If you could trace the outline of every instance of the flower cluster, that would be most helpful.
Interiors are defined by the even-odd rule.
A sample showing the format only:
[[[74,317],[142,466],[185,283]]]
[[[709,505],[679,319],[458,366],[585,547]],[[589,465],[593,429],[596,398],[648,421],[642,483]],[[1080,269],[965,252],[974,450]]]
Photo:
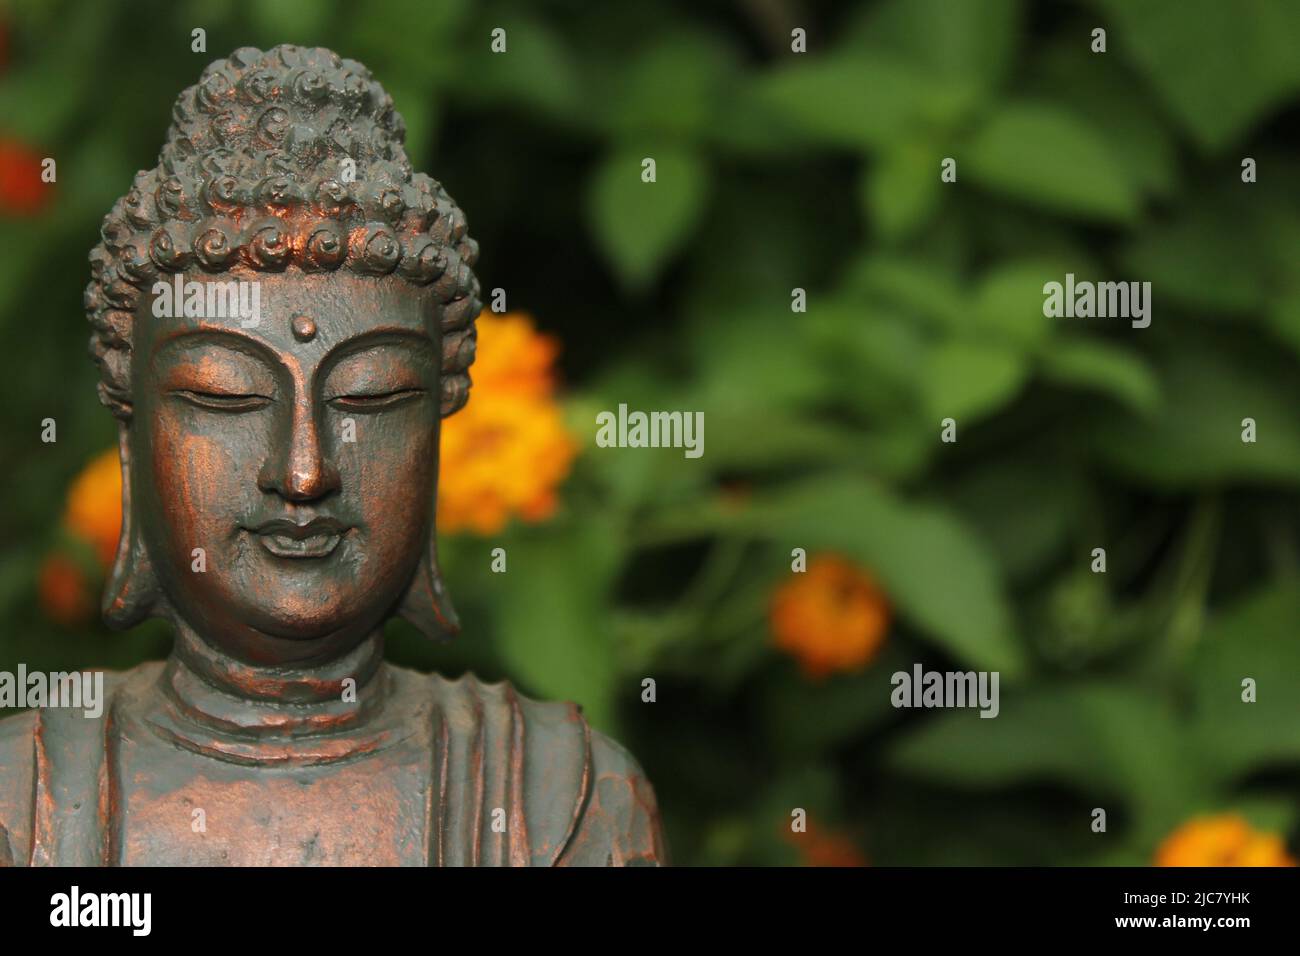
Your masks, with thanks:
[[[458,415],[444,422],[441,440],[438,500],[438,527],[445,532],[467,530],[486,535],[499,532],[513,515],[530,522],[542,521],[553,513],[557,504],[556,489],[568,473],[578,446],[564,426],[561,409],[554,399],[555,382],[554,363],[559,347],[554,339],[537,332],[530,317],[522,314],[494,315],[485,311],[478,319],[478,355],[474,372],[474,400]]]
[[[770,619],[776,646],[794,656],[807,676],[815,681],[833,673],[862,669],[875,655],[888,631],[890,608],[885,595],[867,572],[841,556],[825,554],[816,556],[809,562],[806,571],[794,573],[776,592],[771,603]]]
[[[114,446],[93,458],[74,479],[68,491],[62,524],[74,547],[55,551],[44,559],[39,573],[38,590],[41,605],[50,618],[68,626],[83,623],[91,617],[94,604],[94,591],[111,566],[117,549],[121,523],[121,474],[118,449]],[[79,561],[77,551],[87,550],[93,554],[94,561]]]
[[[869,866],[868,861],[854,840],[846,833],[827,827],[810,817],[806,822],[804,832],[793,832],[783,823],[784,838],[797,850],[801,865],[816,868],[848,868]]]
[[[0,213],[8,215],[29,216],[42,211],[49,202],[52,187],[42,181],[42,157],[21,141],[13,139],[0,139]]]
[[[1166,867],[1194,866],[1273,867],[1297,866],[1296,860],[1287,853],[1282,838],[1276,834],[1256,830],[1239,815],[1228,813],[1192,819],[1168,836],[1156,851],[1155,865]]]

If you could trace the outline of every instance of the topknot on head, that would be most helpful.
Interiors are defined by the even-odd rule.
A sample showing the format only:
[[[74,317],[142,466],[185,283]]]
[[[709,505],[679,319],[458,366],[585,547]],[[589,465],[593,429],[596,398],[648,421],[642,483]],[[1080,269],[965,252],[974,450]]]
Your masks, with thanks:
[[[154,198],[164,219],[188,211],[200,216],[243,204],[258,204],[270,210],[323,199],[317,194],[332,183],[371,182],[398,190],[411,181],[412,171],[404,150],[405,126],[389,95],[363,65],[326,50],[283,45],[266,52],[247,47],[207,66],[197,83],[180,94],[159,160],[165,194]],[[384,211],[391,215],[402,212],[390,198]],[[194,182],[209,195],[185,189]]]
[[[472,271],[479,248],[468,235],[464,214],[436,180],[413,171],[404,149],[405,125],[390,96],[363,65],[326,49],[281,45],[267,51],[244,47],[206,67],[196,84],[179,95],[156,168],[138,173],[131,188],[104,219],[101,242],[91,254],[92,280],[86,292],[87,315],[95,328],[91,351],[102,368],[101,397],[121,418],[129,416],[129,312],[159,273],[192,269],[221,273],[237,264],[261,271],[280,271],[292,264],[308,272],[347,268],[362,275],[396,274],[417,285],[431,285],[442,308],[442,326],[447,346],[473,336],[471,324],[481,307],[478,282]],[[466,363],[452,362],[444,379],[443,415],[463,406],[469,388]]]

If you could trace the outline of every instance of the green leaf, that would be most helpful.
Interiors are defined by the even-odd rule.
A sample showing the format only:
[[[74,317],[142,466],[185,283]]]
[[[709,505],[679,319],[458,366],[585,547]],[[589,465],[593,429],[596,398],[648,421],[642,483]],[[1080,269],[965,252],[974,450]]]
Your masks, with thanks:
[[[1300,292],[1294,292],[1283,296],[1273,303],[1269,309],[1266,318],[1275,335],[1290,347],[1297,357],[1300,357]]]
[[[756,94],[800,130],[823,144],[861,150],[888,148],[909,131],[955,112],[952,96],[922,71],[888,57],[833,56],[804,59],[757,80]]]
[[[383,15],[377,15],[374,9],[361,4],[341,4],[338,8],[347,21],[338,32],[347,37],[345,55],[362,62],[387,85],[400,77],[402,86],[426,89],[457,80],[465,74],[467,47],[471,42],[487,48],[491,38],[487,33],[467,30],[467,20],[474,10],[470,0],[451,0],[431,5],[421,0],[387,0]],[[393,29],[393,23],[401,23],[401,29]]]
[[[994,412],[1013,398],[1028,377],[1028,361],[1021,351],[1001,345],[952,340],[943,343],[934,349],[929,358],[925,379],[927,407],[936,429],[943,418],[953,418],[961,426]]]
[[[803,315],[792,314],[788,307],[748,304],[713,312],[696,323],[690,345],[700,389],[700,400],[718,409],[755,410],[761,411],[797,408],[825,398],[828,391],[825,377],[809,358],[809,340],[791,336],[792,319],[803,319]],[[818,303],[812,306],[813,314],[822,314],[828,307]],[[754,388],[755,382],[765,383],[761,392]]]
[[[953,3],[949,0],[888,0],[877,6],[868,7],[860,23],[849,25],[841,48],[860,44],[870,49],[890,52],[923,69],[927,74],[940,76],[948,81],[989,91],[999,84],[1014,64],[1021,12],[1019,0],[985,0]]]
[[[986,188],[1059,212],[1093,219],[1124,222],[1133,219],[1137,212],[1137,192],[1106,142],[1084,121],[1057,106],[1022,103],[1000,109],[959,154],[959,182],[963,172]]]
[[[761,94],[757,80],[748,75],[727,85],[718,93],[717,107],[711,122],[700,132],[701,138],[721,152],[732,152],[766,160],[796,156],[810,151],[804,129],[797,121],[791,119],[788,110],[779,108]]]
[[[767,730],[766,735],[778,749],[801,762],[853,738],[895,716],[890,704],[890,675],[898,669],[911,666],[902,647],[890,646],[865,670],[856,674],[838,675],[816,682],[809,681],[792,663],[780,668],[764,688],[765,702],[762,713]]]
[[[399,108],[406,126],[405,146],[409,159],[417,168],[426,161],[433,148],[439,117],[438,113],[439,101],[435,91],[423,83],[409,88],[391,83],[387,89]]]
[[[1131,180],[1145,193],[1168,200],[1176,194],[1178,181],[1177,146],[1173,134],[1153,96],[1135,88],[1132,72],[1122,69],[1098,68],[1106,59],[1090,51],[1089,44],[1079,42],[1077,31],[1069,30],[1055,38],[1042,54],[1043,70],[1033,88],[1060,100],[1089,122],[1113,150],[1117,158],[1125,167]]]
[[[616,723],[617,667],[604,603],[616,565],[617,550],[607,529],[589,522],[564,526],[552,526],[544,531],[518,530],[504,544],[509,564],[493,594],[495,640],[507,672],[531,695],[546,699],[571,700],[580,704],[594,725],[612,733]],[[554,559],[558,552],[570,556],[564,560]]]
[[[689,148],[662,145],[641,150],[621,149],[607,157],[594,173],[588,197],[588,212],[597,243],[624,284],[632,290],[642,290],[652,282],[667,260],[686,242],[700,218],[708,189],[708,168],[702,159]],[[642,163],[645,158],[655,159],[655,182],[642,182]]]
[[[302,0],[292,5],[280,4],[263,4],[253,5],[247,14],[257,35],[257,42],[263,42],[268,46],[280,43],[310,44],[324,32],[336,8],[336,4],[330,0]]]
[[[1121,257],[1132,275],[1151,282],[1164,302],[1183,305],[1197,312],[1246,313],[1261,309],[1269,282],[1269,265],[1265,252],[1269,239],[1260,231],[1243,198],[1255,186],[1237,183],[1225,193],[1201,194],[1183,217],[1145,229],[1124,251]]]
[[[644,134],[677,136],[687,141],[708,134],[724,95],[739,72],[736,53],[715,34],[679,27],[663,34],[652,37],[639,52],[614,75],[602,122],[607,131],[624,140]]]
[[[816,345],[819,362],[814,372],[824,384],[826,401],[838,400],[876,418],[884,418],[919,410],[920,389],[930,348],[924,332],[911,317],[839,298],[816,304],[806,318],[807,335]]]
[[[903,144],[887,151],[863,172],[860,188],[864,208],[874,229],[883,238],[890,241],[898,241],[911,235],[927,221],[939,204],[941,183],[938,157],[930,150],[916,144]]]
[[[1163,401],[1158,415],[1145,419],[1097,413],[1085,432],[1103,459],[1120,470],[1174,489],[1233,480],[1257,480],[1292,485],[1300,480],[1300,425],[1295,411],[1300,405],[1300,382],[1294,358],[1251,340],[1236,331],[1209,336],[1199,343],[1184,330],[1178,348],[1156,360]],[[1256,442],[1242,442],[1243,419],[1256,421]]]
[[[1250,0],[1244,3],[1223,3],[1218,0],[1097,0],[1117,26],[1112,40],[1138,65],[1184,127],[1206,147],[1216,150],[1226,148],[1300,86],[1300,8],[1291,0]]]
[[[1234,798],[1229,805],[1230,810],[1243,816],[1254,829],[1284,834],[1290,833],[1300,817],[1300,809],[1293,796],[1284,790],[1276,795],[1271,794],[1259,795],[1252,794]]]
[[[6,50],[5,76],[0,88],[0,116],[4,117],[5,134],[43,147],[70,133],[75,136],[85,128],[76,126],[79,116],[85,124],[85,103],[98,92],[102,76],[99,67],[105,37],[111,35],[115,10],[111,4],[99,4],[78,12],[77,16],[61,17],[56,28],[41,31],[39,46],[18,55]],[[6,23],[6,46],[23,36],[16,31],[10,33],[10,24]],[[110,63],[111,53],[102,59]]]
[[[1131,351],[1103,341],[1081,337],[1057,338],[1040,356],[1039,371],[1046,380],[1065,386],[1093,390],[1119,400],[1141,415],[1149,415],[1155,411],[1160,401],[1160,387],[1155,375],[1144,361]]]
[[[1205,764],[1215,776],[1228,780],[1272,766],[1300,767],[1300,652],[1300,641],[1296,641],[1296,626],[1300,619],[1300,583],[1292,580],[1265,588],[1211,620],[1202,637],[1192,666],[1195,692],[1195,731],[1205,751]],[[1257,699],[1253,704],[1242,701],[1244,678],[1255,680]]]
[[[516,11],[506,23],[498,23],[492,15],[483,16],[476,25],[475,31],[481,39],[464,50],[465,66],[455,80],[458,100],[471,104],[517,103],[538,108],[567,119],[583,108],[579,80],[563,35],[545,23]],[[499,25],[506,30],[506,53],[493,52],[490,42],[492,29]]]
[[[1068,269],[1064,264],[1042,260],[1026,260],[1001,264],[982,278],[976,288],[973,317],[976,325],[989,333],[989,338],[1028,351],[1036,350],[1051,332],[1052,320],[1044,314],[1044,283],[1060,279]]]
[[[854,459],[859,466],[866,464],[867,450],[859,441],[860,431],[832,423],[811,414],[800,415],[758,404],[712,404],[701,402],[704,418],[708,425],[707,452],[701,461],[711,474],[739,469],[781,469],[794,459],[812,467],[821,464],[843,464]],[[755,434],[763,434],[763,441],[753,441]]]
[[[917,318],[947,329],[959,329],[964,323],[968,313],[967,292],[955,278],[952,271],[936,263],[888,254],[873,253],[853,263],[845,280],[846,291],[878,299]]]
[[[963,472],[959,479],[954,479],[945,497],[954,503],[985,545],[999,559],[1009,579],[1038,579],[1046,567],[1054,567],[1077,525],[1081,510],[1083,483],[1078,475],[1066,470],[1058,460],[1000,456],[988,460],[974,472]]]
[[[1173,711],[1151,688],[1097,683],[1035,688],[1018,695],[1000,693],[1000,714],[989,720],[969,710],[944,710],[929,717],[916,731],[901,735],[890,749],[889,763],[898,770],[941,783],[972,788],[989,788],[1049,782],[1065,784],[1089,798],[1123,801],[1138,815],[1140,828],[1150,833],[1178,819],[1186,809],[1197,806],[1204,789],[1199,780],[1190,744]]]

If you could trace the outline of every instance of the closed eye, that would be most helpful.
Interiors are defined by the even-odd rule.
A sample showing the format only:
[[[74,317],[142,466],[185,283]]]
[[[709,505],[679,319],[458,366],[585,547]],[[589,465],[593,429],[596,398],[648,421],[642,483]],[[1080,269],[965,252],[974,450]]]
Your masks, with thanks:
[[[427,390],[422,388],[404,388],[387,392],[372,394],[349,394],[337,396],[328,400],[331,405],[340,410],[349,411],[368,412],[385,410],[417,400],[427,395]]]
[[[258,410],[269,405],[273,401],[270,397],[258,394],[247,394],[206,392],[187,389],[171,390],[170,394],[194,406],[206,409],[230,412],[242,412]]]

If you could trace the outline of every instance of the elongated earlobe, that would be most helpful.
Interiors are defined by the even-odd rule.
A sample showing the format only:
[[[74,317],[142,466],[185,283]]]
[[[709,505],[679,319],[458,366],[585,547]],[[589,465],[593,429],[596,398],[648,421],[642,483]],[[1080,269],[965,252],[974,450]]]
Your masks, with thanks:
[[[122,521],[118,547],[111,575],[103,597],[102,612],[105,622],[114,629],[126,629],[160,612],[161,589],[144,544],[139,522],[134,514],[131,492],[129,434],[126,422],[119,425],[119,451],[122,473]]]
[[[437,557],[437,541],[436,530],[431,528],[427,546],[423,553],[415,574],[400,603],[398,613],[432,640],[448,640],[460,633],[460,624],[441,577]]]

